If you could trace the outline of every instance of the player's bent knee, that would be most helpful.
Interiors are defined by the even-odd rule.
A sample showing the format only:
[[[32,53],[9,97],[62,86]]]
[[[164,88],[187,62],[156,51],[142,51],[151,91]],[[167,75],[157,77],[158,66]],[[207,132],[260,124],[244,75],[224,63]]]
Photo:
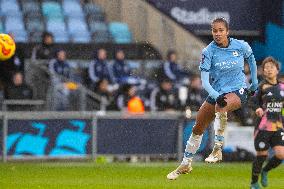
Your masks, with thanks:
[[[282,152],[275,152],[275,156],[279,159],[284,160],[284,151],[280,151]]]
[[[204,133],[205,129],[205,128],[200,125],[195,125],[192,131],[195,135],[202,135]]]

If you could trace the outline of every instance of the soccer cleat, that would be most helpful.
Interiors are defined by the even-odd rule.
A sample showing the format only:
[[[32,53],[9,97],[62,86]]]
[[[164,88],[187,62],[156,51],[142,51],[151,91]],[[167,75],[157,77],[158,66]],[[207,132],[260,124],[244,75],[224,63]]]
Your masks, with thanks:
[[[212,152],[205,160],[205,162],[210,163],[214,163],[222,161],[222,148],[216,148],[214,147]]]
[[[261,189],[261,188],[258,183],[258,182],[251,184],[250,189]]]
[[[178,168],[171,172],[167,175],[167,179],[172,180],[174,180],[178,178],[179,176],[179,175],[183,174],[187,174],[191,172],[192,170],[191,163],[190,163],[186,165],[181,164]]]
[[[268,172],[262,171],[261,174],[261,184],[263,187],[267,187],[268,185]]]

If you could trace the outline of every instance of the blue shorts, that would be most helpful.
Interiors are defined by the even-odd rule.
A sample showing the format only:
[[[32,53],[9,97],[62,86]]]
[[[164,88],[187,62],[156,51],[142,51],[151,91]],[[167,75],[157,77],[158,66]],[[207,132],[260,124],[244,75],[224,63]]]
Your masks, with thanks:
[[[240,89],[235,91],[229,92],[230,93],[234,93],[240,98],[241,102],[241,104],[243,104],[247,102],[247,98],[248,94],[247,95],[247,90],[246,90],[243,88]],[[214,105],[216,104],[216,100],[209,96],[206,98],[206,102],[210,103],[210,104]],[[225,95],[229,93],[227,93],[222,94]]]

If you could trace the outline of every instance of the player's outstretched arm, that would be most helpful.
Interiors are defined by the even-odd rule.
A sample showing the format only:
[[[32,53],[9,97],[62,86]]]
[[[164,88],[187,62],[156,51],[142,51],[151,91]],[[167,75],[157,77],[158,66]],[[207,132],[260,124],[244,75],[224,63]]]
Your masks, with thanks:
[[[251,78],[252,82],[250,87],[250,91],[256,91],[258,86],[257,71],[257,67],[254,55],[251,48],[247,42],[244,42],[243,45],[244,56],[245,60],[247,60],[248,63],[250,68]]]
[[[247,60],[250,68],[252,82],[250,88],[251,91],[255,91],[256,90],[258,86],[257,71],[257,67],[255,59],[253,54],[251,54],[248,58]]]
[[[203,71],[201,71],[201,75],[202,85],[204,89],[208,92],[210,97],[214,98],[216,100],[219,96],[220,94],[215,90],[214,90],[209,81],[209,72]]]

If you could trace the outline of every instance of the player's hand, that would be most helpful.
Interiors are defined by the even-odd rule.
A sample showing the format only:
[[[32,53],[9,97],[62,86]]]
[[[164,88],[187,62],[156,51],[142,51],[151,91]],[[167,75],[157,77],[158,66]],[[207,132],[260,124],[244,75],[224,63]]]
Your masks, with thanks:
[[[249,96],[253,96],[255,93],[258,87],[258,84],[256,83],[254,84],[252,83],[249,88],[248,90],[248,94]]]
[[[255,95],[254,94],[256,93],[256,90],[252,91],[254,90],[249,89],[245,89],[247,96],[247,97],[251,97]]]
[[[257,108],[255,112],[258,117],[262,117],[264,114],[264,112],[262,108],[258,108],[258,110]]]
[[[221,95],[219,96],[218,97],[216,100],[217,103],[220,108],[224,108],[227,104],[228,103],[224,100],[227,99],[225,96]]]

